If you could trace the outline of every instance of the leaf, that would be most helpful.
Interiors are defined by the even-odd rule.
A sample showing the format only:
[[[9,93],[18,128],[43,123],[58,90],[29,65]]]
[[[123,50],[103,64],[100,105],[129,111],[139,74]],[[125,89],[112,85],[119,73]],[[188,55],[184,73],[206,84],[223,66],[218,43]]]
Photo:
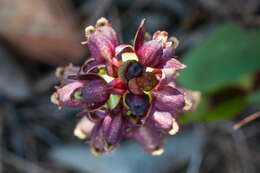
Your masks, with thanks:
[[[256,92],[252,93],[249,95],[247,100],[249,103],[253,103],[254,104],[255,103],[260,104],[260,90],[259,88]]]
[[[204,120],[208,122],[209,121],[216,121],[225,120],[229,118],[231,118],[237,115],[244,109],[246,104],[244,96],[237,96],[227,100],[226,100],[219,104],[214,108],[212,112],[211,112],[205,116]]]
[[[78,62],[84,54],[85,51],[83,47],[80,43],[82,40],[82,33],[79,31],[78,22],[74,12],[69,6],[66,1],[58,0],[45,0],[41,1],[37,0],[20,0],[16,1],[4,0],[0,0],[0,36],[6,40],[13,48],[17,49],[20,53],[36,60],[50,64],[67,64],[70,62]],[[18,56],[19,58],[24,56]]]
[[[240,84],[241,80],[243,82],[245,81],[240,79],[240,77],[250,74],[260,69],[260,51],[259,47],[260,43],[260,31],[254,31],[246,32],[242,30],[239,26],[232,24],[225,24],[219,28],[212,34],[207,38],[203,40],[185,56],[185,58],[183,62],[188,68],[180,72],[180,78],[178,79],[179,83],[186,87],[194,90],[198,90],[204,92],[209,92],[228,85]]]
[[[244,109],[246,104],[246,100],[244,96],[236,96],[222,102],[216,105],[215,105],[213,109],[210,109],[209,98],[204,96],[205,97],[202,97],[201,101],[197,108],[194,112],[189,112],[184,115],[180,118],[180,123],[200,122],[212,122],[224,120],[231,118],[237,115]]]

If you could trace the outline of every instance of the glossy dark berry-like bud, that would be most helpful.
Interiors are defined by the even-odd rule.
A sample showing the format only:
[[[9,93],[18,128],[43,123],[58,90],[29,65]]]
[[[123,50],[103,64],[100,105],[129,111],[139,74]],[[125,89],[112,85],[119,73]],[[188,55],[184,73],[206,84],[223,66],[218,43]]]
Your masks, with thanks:
[[[129,80],[133,78],[141,76],[141,75],[143,71],[143,67],[139,62],[135,61],[130,65],[129,65],[126,71],[126,72],[125,76],[127,80]]]
[[[135,95],[131,93],[128,93],[125,98],[125,102],[129,108],[132,114],[136,116],[138,116],[142,115],[147,111],[149,104],[149,98],[148,96],[144,94],[145,95]]]

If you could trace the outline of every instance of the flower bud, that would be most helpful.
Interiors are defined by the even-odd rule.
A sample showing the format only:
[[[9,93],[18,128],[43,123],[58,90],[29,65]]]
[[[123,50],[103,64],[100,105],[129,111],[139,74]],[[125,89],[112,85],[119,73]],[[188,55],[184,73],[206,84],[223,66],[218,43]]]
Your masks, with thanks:
[[[134,116],[139,116],[145,114],[148,109],[149,105],[149,98],[146,94],[142,95],[135,95],[131,93],[127,93],[129,94],[126,94],[125,98],[125,102],[126,104],[129,108],[131,112]]]

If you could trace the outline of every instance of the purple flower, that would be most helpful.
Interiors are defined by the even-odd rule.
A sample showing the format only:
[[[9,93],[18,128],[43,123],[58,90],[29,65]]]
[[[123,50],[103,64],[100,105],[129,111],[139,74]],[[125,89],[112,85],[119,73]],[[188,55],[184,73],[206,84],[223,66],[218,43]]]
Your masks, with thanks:
[[[121,140],[126,139],[134,139],[142,145],[145,151],[150,152],[154,155],[162,154],[163,150],[162,145],[165,134],[173,135],[177,133],[179,128],[177,121],[179,116],[186,111],[193,109],[195,104],[198,100],[199,94],[176,86],[175,78],[179,76],[177,71],[187,67],[176,59],[175,52],[178,45],[178,40],[174,37],[168,38],[168,33],[164,31],[159,31],[155,32],[151,40],[145,42],[145,20],[142,20],[134,39],[134,45],[120,44],[116,33],[107,19],[102,18],[97,21],[96,26],[90,26],[85,29],[86,41],[82,42],[88,46],[91,55],[84,63],[81,67],[70,66],[58,68],[56,74],[61,82],[60,86],[56,86],[56,92],[52,95],[51,100],[61,108],[65,107],[78,107],[83,109],[77,116],[81,117],[76,126],[74,132],[76,136],[87,141],[95,155],[110,151],[119,146]]]

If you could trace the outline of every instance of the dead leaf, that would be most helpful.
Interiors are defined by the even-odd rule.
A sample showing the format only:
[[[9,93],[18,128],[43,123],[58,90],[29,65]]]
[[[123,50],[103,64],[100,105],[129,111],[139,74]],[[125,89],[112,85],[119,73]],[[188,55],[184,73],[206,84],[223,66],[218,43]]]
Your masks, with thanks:
[[[22,54],[46,63],[55,64],[62,64],[79,60],[82,56],[84,52],[84,48],[80,45],[80,41],[85,38],[80,38],[81,34],[76,27],[72,12],[62,0],[15,0],[0,0],[0,35],[15,48],[17,48]]]

